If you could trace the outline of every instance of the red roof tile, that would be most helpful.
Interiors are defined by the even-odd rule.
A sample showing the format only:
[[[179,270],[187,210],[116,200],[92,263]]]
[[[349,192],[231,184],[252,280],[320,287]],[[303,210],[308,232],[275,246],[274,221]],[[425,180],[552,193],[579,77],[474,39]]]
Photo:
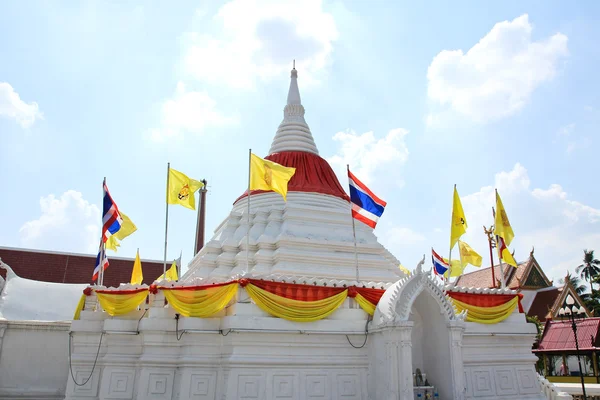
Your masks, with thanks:
[[[10,248],[0,248],[0,259],[12,268],[18,276],[29,279],[48,282],[65,283],[90,283],[93,270],[95,266],[96,256],[92,255],[52,252],[48,251]],[[121,283],[126,283],[130,281],[134,258],[127,258],[108,257],[110,264],[105,273],[104,282],[105,286],[117,286]],[[163,273],[163,262],[154,260],[142,260],[144,283],[150,284]],[[6,274],[4,269],[0,269],[0,275],[5,278]]]
[[[571,322],[566,321],[547,321],[542,338],[536,351],[576,351],[575,341],[575,337],[573,332]],[[597,343],[598,331],[600,327],[600,318],[588,318],[584,319],[576,320],[577,332],[577,337],[580,350],[592,350],[597,349],[596,345]]]

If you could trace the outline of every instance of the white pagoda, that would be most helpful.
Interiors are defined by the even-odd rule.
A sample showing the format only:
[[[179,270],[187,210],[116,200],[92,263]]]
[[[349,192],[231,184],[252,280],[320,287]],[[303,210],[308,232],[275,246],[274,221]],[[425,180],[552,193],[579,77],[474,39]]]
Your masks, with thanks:
[[[97,288],[90,291],[79,319],[71,323],[72,374],[68,376],[65,399],[149,399],[160,400],[311,399],[413,400],[419,395],[442,399],[546,399],[534,367],[535,359],[530,350],[537,331],[516,308],[497,323],[469,322],[469,311],[460,311],[450,294],[463,298],[518,296],[510,290],[444,287],[421,260],[410,276],[399,270],[399,261],[382,245],[369,227],[357,221],[355,249],[348,196],[327,162],[320,155],[305,118],[297,81],[297,71],[293,69],[284,115],[266,159],[297,169],[288,189],[287,203],[274,192],[243,193],[234,203],[232,210],[216,230],[214,235],[190,263],[188,272],[177,283],[163,282],[149,294],[148,301],[125,315],[111,316],[98,305],[96,293],[136,291],[141,287]],[[274,315],[260,306],[244,284],[251,281],[268,293],[269,287],[294,293],[322,290],[347,291],[349,296],[328,316],[311,322],[299,322]],[[219,312],[204,318],[185,317],[165,301],[165,291],[159,288],[189,290],[226,284],[239,281],[235,294]],[[361,290],[380,291],[372,317],[351,294]]]

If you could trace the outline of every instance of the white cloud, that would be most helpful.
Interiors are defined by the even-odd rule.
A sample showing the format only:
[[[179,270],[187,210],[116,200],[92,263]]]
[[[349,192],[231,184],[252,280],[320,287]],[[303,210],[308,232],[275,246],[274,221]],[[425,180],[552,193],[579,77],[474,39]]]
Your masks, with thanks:
[[[327,159],[327,160],[333,168],[342,182],[346,180],[346,165],[349,164],[352,172],[367,185],[372,180],[375,172],[384,167],[393,163],[394,165],[394,171],[399,171],[399,167],[407,161],[409,153],[405,140],[408,131],[401,128],[397,128],[389,131],[385,138],[377,139],[374,135],[372,131],[361,134],[360,135],[351,130],[336,133],[333,137],[334,141],[339,142],[341,147],[335,155]],[[398,177],[395,183],[402,185],[402,180]],[[387,171],[386,176],[389,180],[389,174]]]
[[[568,268],[572,273],[582,257],[584,248],[594,249],[600,242],[600,236],[597,232],[600,227],[600,210],[589,205],[570,199],[568,194],[559,184],[553,184],[547,189],[531,188],[527,170],[518,162],[511,171],[496,174],[494,185],[501,196],[515,233],[515,238],[510,247],[516,249],[516,257],[519,262],[526,259],[533,245],[535,249],[535,256],[549,277],[554,280],[564,276]],[[466,213],[469,229],[463,239],[473,246],[484,258],[484,264],[489,265],[487,238],[482,233],[482,225],[489,227],[493,222],[491,207],[495,206],[495,187],[487,186],[474,193],[461,198]]]
[[[6,82],[0,82],[0,116],[1,116],[13,119],[24,128],[28,128],[34,123],[36,119],[42,119],[43,115],[39,110],[39,106],[35,101],[28,104],[24,102],[10,84]]]
[[[41,216],[37,219],[27,222],[19,229],[21,245],[25,247],[62,251],[87,252],[92,253],[97,252],[99,245],[101,213],[98,207],[84,199],[81,193],[74,190],[69,190],[57,198],[53,194],[40,198]]]
[[[401,250],[413,248],[422,248],[427,238],[423,235],[405,226],[396,226],[389,224],[391,225],[384,226],[378,225],[377,230],[377,236],[379,240],[386,248],[391,250],[395,254],[406,254],[407,252]],[[406,267],[410,266],[412,270],[412,264],[413,260],[406,259],[401,260]]]
[[[568,137],[569,136],[574,132],[576,125],[575,123],[571,123],[561,127],[558,131],[558,135],[560,136],[564,136]]]
[[[444,50],[435,56],[427,71],[428,85],[428,96],[433,102],[442,106],[446,106],[476,122],[482,123],[512,115],[521,109],[529,100],[533,91],[541,84],[554,78],[559,60],[568,55],[566,35],[557,33],[543,40],[532,41],[532,28],[527,13],[513,20],[499,22],[481,40],[465,53],[461,50]],[[430,125],[436,121],[436,115],[431,115],[426,118]]]
[[[179,82],[176,89],[174,96],[164,101],[161,108],[161,128],[151,130],[151,135],[154,140],[160,141],[168,137],[176,136],[184,132],[201,133],[208,127],[227,125],[237,122],[237,117],[225,116],[216,109],[216,102],[205,92],[191,91],[187,91],[183,82]]]
[[[221,7],[213,19],[219,26],[218,31],[211,34],[192,32],[185,35],[187,46],[183,61],[186,72],[200,81],[238,88],[250,88],[258,78],[266,79],[286,73],[291,69],[292,60],[296,59],[297,65],[302,71],[303,82],[309,84],[315,81],[317,74],[329,64],[334,41],[339,37],[333,16],[323,11],[321,0],[306,0],[300,5],[296,2],[269,0],[234,0]],[[202,32],[206,32],[209,21],[202,23]]]

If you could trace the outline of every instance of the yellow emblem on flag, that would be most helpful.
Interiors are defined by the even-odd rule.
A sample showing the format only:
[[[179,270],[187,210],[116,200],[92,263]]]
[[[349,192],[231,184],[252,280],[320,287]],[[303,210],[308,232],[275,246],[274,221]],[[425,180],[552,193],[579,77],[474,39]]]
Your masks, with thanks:
[[[482,264],[482,257],[473,249],[465,242],[459,240],[458,243],[460,255],[461,263],[465,267],[468,263],[479,268]]]
[[[265,160],[251,153],[250,168],[250,190],[258,190],[273,191],[282,195],[285,202],[287,194],[288,183],[295,173],[296,169],[291,167],[286,167],[271,161]]]
[[[178,204],[190,209],[195,210],[195,198],[194,193],[205,185],[202,182],[195,180],[176,170],[169,168],[169,173],[167,193],[167,204]]]

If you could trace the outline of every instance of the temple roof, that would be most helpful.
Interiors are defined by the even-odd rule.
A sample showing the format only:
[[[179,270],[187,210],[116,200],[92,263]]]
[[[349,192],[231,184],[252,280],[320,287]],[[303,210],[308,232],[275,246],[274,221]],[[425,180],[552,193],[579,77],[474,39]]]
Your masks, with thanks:
[[[570,321],[547,321],[543,333],[539,346],[535,351],[539,352],[560,351],[575,351],[576,349],[574,333]],[[577,328],[577,335],[579,347],[582,351],[598,349],[598,336],[600,325],[600,318],[588,318],[576,320]]]

